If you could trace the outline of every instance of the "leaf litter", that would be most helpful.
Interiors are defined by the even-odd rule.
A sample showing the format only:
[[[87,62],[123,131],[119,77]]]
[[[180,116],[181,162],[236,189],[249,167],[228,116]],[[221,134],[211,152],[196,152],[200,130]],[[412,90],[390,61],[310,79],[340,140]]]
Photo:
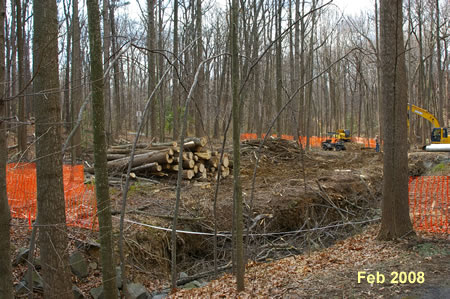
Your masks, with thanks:
[[[259,263],[251,262],[246,266],[245,282],[246,290],[237,294],[235,287],[235,280],[233,274],[226,274],[216,280],[211,281],[207,286],[198,289],[182,290],[172,294],[169,298],[283,298],[316,297],[320,298],[331,297],[353,298],[370,297],[377,298],[404,295],[423,295],[429,298],[440,298],[432,295],[449,294],[450,288],[448,277],[450,277],[450,246],[449,241],[420,235],[418,239],[394,242],[377,241],[378,224],[367,227],[362,233],[338,242],[329,248],[312,252],[267,263]],[[391,273],[396,272],[424,272],[425,282],[421,284],[415,283],[395,284],[391,283],[392,278]],[[368,274],[376,274],[377,271],[385,276],[385,282],[381,284],[371,284],[364,280],[358,283],[358,271],[364,271]],[[419,249],[424,247],[419,244],[429,244],[433,247],[440,248],[439,252],[432,256],[421,256]]]

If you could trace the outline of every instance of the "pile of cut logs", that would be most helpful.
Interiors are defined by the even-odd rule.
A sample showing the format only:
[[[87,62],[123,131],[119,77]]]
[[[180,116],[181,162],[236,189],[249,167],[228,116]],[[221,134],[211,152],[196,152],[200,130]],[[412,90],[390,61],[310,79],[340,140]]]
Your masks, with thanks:
[[[180,148],[176,142],[167,142],[165,143],[154,143],[150,144],[144,143],[137,144],[131,170],[133,174],[142,177],[157,176],[161,177],[178,172],[180,163],[179,158]],[[183,179],[189,179],[196,178],[207,179],[209,175],[217,178],[217,172],[220,160],[220,153],[216,151],[211,151],[205,148],[207,142],[207,138],[186,138],[183,147],[182,163],[183,173]],[[120,173],[126,173],[130,159],[132,148],[132,144],[112,145],[107,152],[107,166],[109,174]],[[230,161],[226,152],[223,157],[221,172],[221,177],[227,177],[230,173]],[[93,168],[86,168],[87,172],[94,173]]]

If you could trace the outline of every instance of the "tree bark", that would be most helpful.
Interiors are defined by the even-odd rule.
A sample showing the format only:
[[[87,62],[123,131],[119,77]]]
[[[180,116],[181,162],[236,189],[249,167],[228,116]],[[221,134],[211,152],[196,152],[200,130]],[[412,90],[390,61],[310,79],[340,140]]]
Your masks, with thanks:
[[[155,6],[155,0],[147,0],[147,46],[149,50],[153,50],[155,47],[155,18],[154,14]],[[148,50],[147,58],[148,70],[148,95],[150,95],[154,89],[156,84],[156,80],[155,71],[156,63],[155,54]],[[153,137],[157,136],[157,129],[156,131],[157,124],[156,101],[153,101],[151,106],[150,111],[148,122],[150,122],[150,136]],[[148,135],[148,131],[146,131],[146,135]]]
[[[20,124],[18,126],[18,140],[19,152],[23,153],[23,157],[26,159],[28,155],[26,152],[27,146],[27,126],[24,124],[25,120],[25,89],[24,91],[25,83],[25,74],[24,65],[25,61],[24,56],[24,38],[22,22],[22,15],[21,0],[16,0],[16,23],[17,45],[18,67],[18,79],[19,101],[19,111],[18,116]]]
[[[64,193],[63,186],[62,158],[60,150],[62,144],[61,139],[60,114],[61,110],[59,92],[58,55],[58,34],[57,5],[56,0],[33,1],[34,20],[33,51],[33,68],[35,73],[34,84],[36,123],[36,157],[38,157],[36,164],[37,184],[37,207],[39,215],[40,229],[39,240],[42,265],[42,275],[44,283],[44,298],[56,298],[63,294],[68,298],[73,297],[70,272],[68,265],[68,242],[66,226]]]
[[[197,86],[195,90],[194,103],[195,107],[194,111],[195,125],[195,136],[201,137],[205,135],[202,124],[204,120],[204,116],[206,116],[204,106],[204,90],[203,92],[204,84],[204,72],[203,67],[200,71]],[[196,6],[195,11],[196,21],[195,19],[196,27],[196,33],[197,45],[195,55],[195,67],[197,68],[200,63],[203,59],[203,53],[202,30],[202,11],[201,0],[196,0]]]
[[[105,69],[109,67],[110,62],[111,34],[111,27],[109,10],[110,4],[110,0],[103,0],[102,3],[103,30],[103,64]],[[110,76],[108,72],[104,79],[104,97],[106,113],[106,131],[108,145],[112,143],[112,122],[111,99],[111,93]]]
[[[70,107],[71,109],[70,88],[70,80],[71,58],[71,46],[72,32],[68,29],[71,28],[71,19],[69,10],[66,5],[66,1],[63,1],[63,6],[64,16],[67,29],[68,28],[65,40],[66,45],[65,50],[65,59],[66,63],[64,67],[64,73],[63,94],[62,117],[65,123],[64,124],[65,131],[69,134],[72,129],[71,124]]]
[[[72,1],[72,44],[72,65],[71,72],[72,70],[71,87],[71,122],[73,127],[77,119],[78,114],[81,107],[82,93],[81,84],[82,86],[81,61],[81,48],[80,37],[81,39],[78,6],[78,1]],[[81,130],[79,127],[75,132],[71,140],[72,154],[72,163],[75,163],[80,157],[82,152],[81,143]]]
[[[436,63],[438,75],[438,118],[440,123],[445,127],[444,116],[444,73],[442,69],[441,37],[440,36],[440,15],[439,0],[435,0],[436,10],[436,53],[437,51],[436,58]],[[449,108],[447,106],[447,111]]]
[[[164,85],[163,84],[159,90],[159,141],[164,143],[165,137],[165,124],[166,120],[165,93]],[[163,27],[163,16],[164,12],[163,7],[163,0],[159,0],[158,3],[158,49],[164,49],[163,36],[164,32]],[[164,70],[164,59],[163,55],[159,55],[158,64],[158,73],[159,73],[158,77],[159,79],[163,76]]]
[[[235,250],[236,263],[235,267],[236,275],[237,291],[243,291],[245,287],[244,284],[244,276],[245,272],[243,240],[243,212],[242,191],[240,177],[240,105],[239,86],[240,82],[239,75],[239,59],[238,36],[238,30],[239,26],[238,22],[239,12],[238,0],[232,0],[231,7],[231,18],[230,22],[231,30],[231,50],[232,58],[231,73],[232,77],[233,127],[233,161],[234,165],[233,170],[233,195],[235,212],[234,210],[236,228],[235,231],[236,235]]]
[[[383,138],[384,146],[383,169],[383,194],[381,226],[378,237],[384,240],[390,240],[402,237],[411,232],[412,227],[409,215],[408,190],[408,167],[407,152],[408,148],[406,124],[407,108],[407,89],[405,55],[402,27],[402,0],[381,0],[380,5],[380,49],[383,122]]]
[[[429,109],[426,101],[425,78],[425,68],[423,48],[424,44],[423,43],[423,28],[424,24],[423,19],[423,4],[421,0],[417,4],[417,12],[419,35],[418,39],[419,57],[419,73],[418,86],[419,106],[425,109]],[[417,122],[419,123],[419,129],[421,132],[421,144],[426,144],[427,132],[431,131],[427,129],[429,126],[427,121],[423,118],[419,118]]]
[[[303,87],[300,90],[298,98],[299,99],[298,108],[298,130],[300,134],[304,134],[305,104],[304,105],[305,99],[304,97],[305,93],[305,89],[303,86],[305,81],[305,72],[306,74],[305,65],[305,30],[306,32],[305,26],[305,22],[304,18],[302,18],[300,22],[300,40],[296,42],[300,44],[296,47],[298,47],[300,52],[299,53],[298,61],[299,65],[298,76],[299,81],[298,85]],[[301,1],[301,16],[303,17],[305,12],[305,1]],[[300,18],[300,13],[299,2],[296,6],[297,15],[297,19]]]
[[[305,127],[305,133],[307,138],[306,145],[308,148],[310,144],[311,128],[311,121],[313,113],[313,81],[308,86],[306,90],[306,111],[307,113]],[[309,57],[307,72],[307,82],[311,80],[313,76],[314,68],[314,31],[316,27],[316,14],[317,13],[313,12],[311,18],[312,18],[311,23],[312,28],[310,32]],[[313,0],[311,4],[311,10],[315,9],[317,4],[316,0]]]
[[[175,59],[174,64],[172,80],[173,89],[172,90],[172,99],[173,129],[173,140],[177,140],[179,133],[179,97],[178,78],[177,74],[178,70],[178,59]],[[173,40],[173,51],[175,58],[177,58],[178,54],[178,1],[174,1],[173,4],[174,18],[174,22],[173,27],[174,25]]]
[[[139,166],[143,164],[154,162],[159,162],[157,163],[163,164],[168,163],[169,159],[169,155],[167,151],[156,151],[143,154],[135,155],[132,166],[134,167]],[[122,169],[127,166],[130,160],[130,156],[125,158],[123,158],[107,162],[106,168],[111,171],[116,170]]]
[[[0,298],[11,299],[13,298],[13,290],[12,273],[10,251],[10,212],[7,195],[6,184],[6,167],[8,152],[6,138],[6,124],[0,120],[0,260],[2,261],[0,264]],[[4,0],[0,0],[0,82],[5,82],[5,32],[4,27],[6,15],[5,8],[5,4]],[[5,89],[5,84],[0,84],[0,119],[5,116],[5,103],[4,99]]]
[[[117,298],[116,275],[114,257],[112,233],[112,224],[109,194],[106,148],[104,100],[103,93],[104,88],[103,79],[102,48],[100,29],[100,19],[99,8],[97,0],[87,0],[88,20],[89,45],[90,53],[90,66],[92,90],[92,100],[94,135],[95,190],[96,194],[98,213],[100,242],[101,246],[100,250],[100,254],[102,269],[102,278],[105,298]]]
[[[375,0],[375,24],[376,50],[377,82],[377,91],[378,113],[378,118],[379,128],[378,133],[379,131],[380,140],[383,138],[382,133],[382,129],[383,123],[381,117],[382,119],[382,109],[381,100],[382,102],[381,93],[382,95],[381,88],[381,67],[380,56],[379,29],[379,18],[378,1],[380,0]],[[384,145],[380,145],[381,147]]]
[[[282,50],[281,48],[282,38],[278,38],[276,45],[276,113],[280,112],[282,105],[282,87],[283,83],[282,78]],[[277,32],[276,36],[279,37],[281,36],[282,10],[282,0],[278,0],[277,5],[276,32]],[[282,121],[281,116],[277,121],[276,131],[279,137],[283,134]]]
[[[16,95],[18,90],[16,82],[17,82],[17,50],[16,27],[16,18],[14,17],[16,14],[16,4],[15,0],[10,0],[11,13],[12,19],[11,17],[10,32],[10,47],[7,49],[11,51],[7,58],[7,62],[9,62],[8,70],[9,74],[8,77],[10,98]],[[10,117],[15,114],[16,108],[15,101],[6,101],[7,116]],[[9,130],[13,129],[12,124],[8,124],[7,126]]]
[[[109,12],[111,29],[111,59],[114,60],[113,65],[113,91],[114,89],[113,98],[115,114],[115,120],[114,139],[118,139],[122,130],[122,117],[121,98],[120,75],[119,60],[115,59],[118,54],[117,43],[117,39],[115,19],[115,2],[113,1],[109,8]]]

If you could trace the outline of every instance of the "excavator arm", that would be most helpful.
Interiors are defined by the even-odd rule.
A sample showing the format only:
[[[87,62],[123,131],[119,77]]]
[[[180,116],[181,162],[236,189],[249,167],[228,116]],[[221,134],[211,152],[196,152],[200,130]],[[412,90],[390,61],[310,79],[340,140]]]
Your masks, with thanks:
[[[434,128],[438,128],[441,127],[436,117],[426,110],[422,108],[418,107],[414,105],[408,104],[407,108],[409,111],[411,106],[411,112],[412,112],[426,119],[431,122]]]
[[[450,151],[450,135],[449,133],[450,129],[441,127],[436,117],[426,110],[411,104],[408,104],[408,110],[426,119],[432,123],[433,127],[431,134],[431,145],[424,147],[426,151]],[[408,120],[408,128],[409,126],[409,118]]]

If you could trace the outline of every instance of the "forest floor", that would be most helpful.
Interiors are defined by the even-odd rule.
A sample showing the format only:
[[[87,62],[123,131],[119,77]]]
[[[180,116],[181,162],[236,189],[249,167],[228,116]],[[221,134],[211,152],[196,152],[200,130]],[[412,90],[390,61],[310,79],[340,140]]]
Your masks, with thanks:
[[[265,235],[252,237],[248,244],[248,255],[252,261],[247,267],[247,290],[239,297],[325,297],[338,295],[344,297],[367,297],[415,294],[446,294],[449,290],[450,252],[448,236],[421,235],[416,239],[395,244],[375,240],[378,224],[371,224],[379,219],[382,179],[382,156],[371,149],[362,149],[361,145],[347,144],[348,150],[341,152],[314,150],[302,154],[294,144],[273,139],[263,147],[256,175],[254,192],[252,201],[252,182],[257,143],[253,141],[243,143],[241,172],[243,196],[245,207],[244,216],[253,233]],[[170,233],[145,226],[171,227],[175,197],[176,177],[167,177],[154,184],[133,182],[128,193],[127,220],[125,227],[129,280],[143,283],[149,291],[157,293],[169,286]],[[216,220],[219,234],[231,231],[232,191],[232,176],[221,181],[217,201],[217,216],[215,221],[213,211],[216,180],[210,178],[206,181],[183,181],[181,203],[178,229],[206,233],[212,232]],[[213,263],[213,238],[209,236],[179,234],[177,242],[179,271],[190,277],[211,271]],[[448,175],[450,168],[449,154],[414,152],[409,157],[410,175]],[[172,295],[176,297],[223,297],[235,296],[232,275],[226,274],[218,280],[211,282],[205,287],[189,291],[184,290]],[[89,263],[89,277],[81,279],[74,278],[74,283],[87,295],[90,289],[101,285],[101,273],[99,268],[98,251],[95,247],[83,251]],[[17,255],[19,248],[28,246],[30,232],[25,221],[14,219],[12,223],[13,256]],[[83,229],[69,228],[70,252],[98,239],[97,233]],[[390,284],[392,271],[424,272],[425,284]],[[231,241],[227,237],[218,239],[219,266],[229,267]],[[369,274],[378,272],[385,275],[387,281],[382,284],[357,283],[358,271],[365,271]],[[122,192],[119,187],[110,187],[114,223],[117,228]],[[26,270],[23,264],[14,267],[15,285],[19,282]],[[266,236],[264,233],[287,232],[278,236]],[[322,227],[332,227],[322,231]],[[333,227],[343,223],[342,227]]]
[[[450,239],[446,236],[421,236],[407,240],[403,240],[397,243],[380,241],[376,239],[378,225],[371,225],[359,234],[338,242],[329,248],[287,258],[275,262],[265,263],[250,263],[246,269],[245,280],[246,290],[237,294],[235,280],[231,274],[227,274],[201,288],[188,290],[181,290],[172,294],[171,298],[329,298],[450,298]],[[374,281],[367,280],[368,275],[374,275]]]

